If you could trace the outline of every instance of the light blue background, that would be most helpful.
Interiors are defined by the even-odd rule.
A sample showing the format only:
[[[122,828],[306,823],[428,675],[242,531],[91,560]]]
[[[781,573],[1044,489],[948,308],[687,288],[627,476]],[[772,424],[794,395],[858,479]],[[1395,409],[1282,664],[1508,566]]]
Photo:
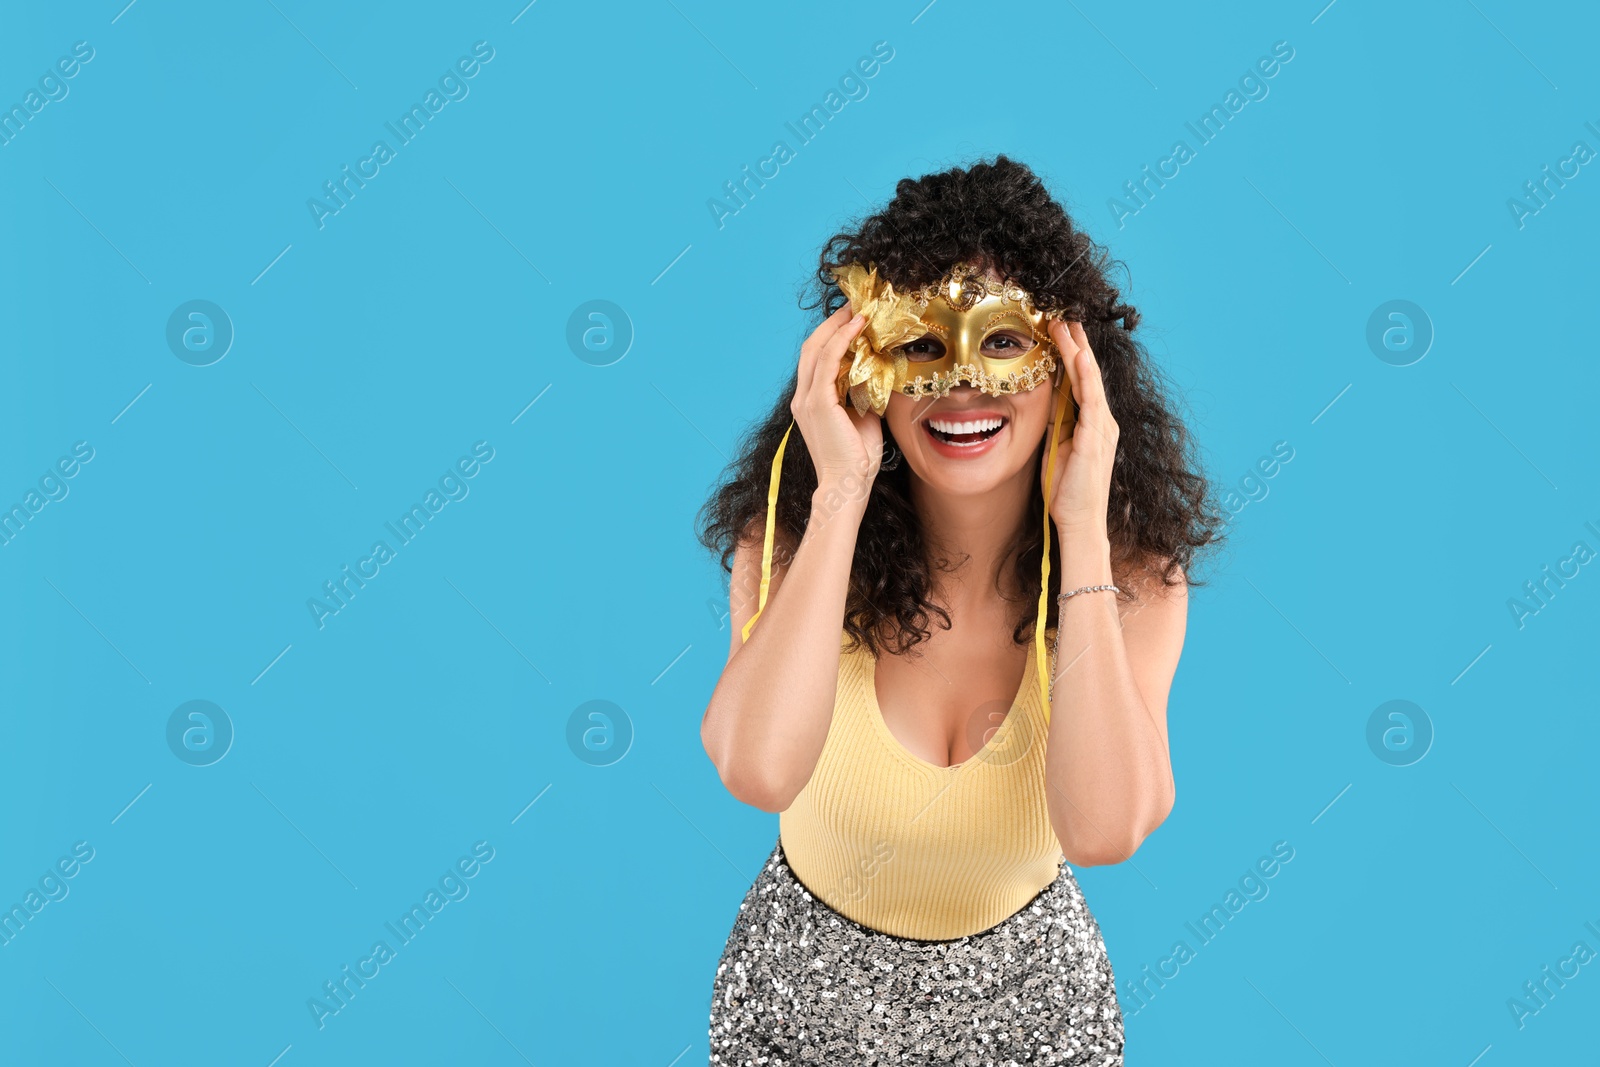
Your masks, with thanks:
[[[1269,887],[1128,1019],[1129,1063],[1446,1064],[1564,1063],[1595,1048],[1600,963],[1590,963],[1519,1029],[1506,1002],[1600,927],[1594,653],[1600,574],[1588,564],[1520,628],[1507,603],[1581,541],[1600,551],[1593,318],[1600,171],[1587,165],[1520,229],[1506,203],[1581,140],[1600,150],[1593,14],[1565,3],[1528,15],[1508,2],[1240,4],[1225,14],[1182,4],[924,2],[759,6],[694,1],[402,4],[96,2],[8,5],[0,21],[0,103],[15,103],[80,39],[95,56],[0,153],[1,503],[14,504],[80,439],[95,455],[0,553],[5,665],[0,903],[16,902],[78,840],[96,855],[0,954],[0,1059],[29,1064],[704,1063],[710,980],[739,901],[775,839],[777,820],[728,797],[700,746],[697,727],[730,641],[721,573],[692,540],[693,517],[742,433],[780,391],[810,324],[794,303],[823,238],[890,197],[895,181],[1003,150],[1039,169],[1082,224],[1124,262],[1144,341],[1179,390],[1210,476],[1234,486],[1281,440],[1295,453],[1233,522],[1231,542],[1194,598],[1170,711],[1178,806],[1129,864],[1078,872],[1124,985],[1155,965],[1277,840],[1296,850]],[[320,1031],[306,1005],[479,840],[496,850],[469,887]],[[495,458],[322,630],[305,605],[480,440]],[[321,230],[306,205],[480,39],[495,58]],[[1279,41],[1295,58],[1123,227],[1106,206]],[[720,229],[707,206],[880,40],[894,58]],[[196,298],[224,307],[237,334],[225,359],[204,368],[178,360],[164,338],[173,309]],[[193,768],[167,748],[167,717],[193,698],[223,706],[237,734],[221,762]],[[1367,747],[1367,718],[1391,698],[1423,707],[1436,735],[1420,763],[1390,767]],[[595,698],[622,707],[636,736],[615,765],[587,766],[566,744],[567,717]],[[1436,335],[1420,362],[1394,367],[1367,346],[1368,316],[1392,298],[1420,304]],[[594,298],[623,307],[636,335],[624,358],[596,367],[567,346],[568,316]]]

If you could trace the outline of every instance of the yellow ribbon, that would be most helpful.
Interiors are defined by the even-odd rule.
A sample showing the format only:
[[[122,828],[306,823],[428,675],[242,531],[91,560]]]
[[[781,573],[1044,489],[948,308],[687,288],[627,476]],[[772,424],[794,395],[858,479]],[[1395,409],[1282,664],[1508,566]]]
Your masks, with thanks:
[[[1043,546],[1041,565],[1041,589],[1037,614],[1035,640],[1036,674],[1039,681],[1042,705],[1047,728],[1050,720],[1050,693],[1052,680],[1046,658],[1044,635],[1046,622],[1048,587],[1048,578],[1050,571],[1050,535],[1052,519],[1049,506],[1052,497],[1054,465],[1060,430],[1071,391],[1064,380],[1058,393],[1055,413],[1046,460],[1046,482],[1044,495]]]
[[[742,628],[742,641],[747,641],[752,628],[767,602],[770,579],[775,530],[775,521],[782,462],[788,438],[795,424],[792,419],[790,426],[786,431],[775,453],[771,467],[762,559],[762,571],[759,589],[757,611]]]

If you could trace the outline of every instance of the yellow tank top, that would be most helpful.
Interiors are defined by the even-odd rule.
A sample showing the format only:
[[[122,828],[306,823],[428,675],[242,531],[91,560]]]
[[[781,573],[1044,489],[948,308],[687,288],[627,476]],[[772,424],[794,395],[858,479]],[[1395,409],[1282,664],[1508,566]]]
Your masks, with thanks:
[[[808,783],[780,817],[780,840],[791,870],[810,892],[834,910],[867,927],[901,937],[944,941],[987,930],[1017,912],[1058,876],[1063,857],[1048,816],[1045,779],[1046,713],[1032,653],[1012,707],[981,750],[955,767],[940,767],[910,753],[890,732],[877,708],[874,659],[865,645],[848,651],[849,635],[842,632],[836,704],[824,746]]]

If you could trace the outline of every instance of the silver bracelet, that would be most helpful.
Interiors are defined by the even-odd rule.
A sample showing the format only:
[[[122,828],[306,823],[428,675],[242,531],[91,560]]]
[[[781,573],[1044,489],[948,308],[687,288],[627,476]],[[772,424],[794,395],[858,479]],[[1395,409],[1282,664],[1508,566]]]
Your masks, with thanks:
[[[1107,591],[1120,592],[1119,588],[1113,584],[1105,584],[1087,586],[1058,594],[1058,602],[1078,594],[1083,593],[1097,591]]]
[[[1113,584],[1087,586],[1069,591],[1063,592],[1058,595],[1058,603],[1081,593],[1099,591],[1107,591],[1120,592],[1119,588]],[[1055,664],[1059,657],[1060,626],[1057,627],[1055,647],[1052,651],[1050,668],[1051,676],[1048,686],[1049,697],[1053,700],[1053,686],[1056,679],[1055,670]]]

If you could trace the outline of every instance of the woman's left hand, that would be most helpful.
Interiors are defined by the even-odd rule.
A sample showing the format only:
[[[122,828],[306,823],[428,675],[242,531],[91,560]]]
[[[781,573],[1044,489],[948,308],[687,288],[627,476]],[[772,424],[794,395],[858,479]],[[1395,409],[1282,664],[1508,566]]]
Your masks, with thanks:
[[[1047,505],[1064,542],[1076,540],[1098,542],[1106,540],[1111,475],[1120,431],[1107,403],[1099,366],[1081,323],[1051,320],[1047,327],[1064,361],[1071,393],[1080,407],[1072,434],[1058,443],[1054,471],[1055,486]],[[1048,455],[1040,467],[1041,488],[1043,492]],[[1044,440],[1048,449],[1049,429]]]

